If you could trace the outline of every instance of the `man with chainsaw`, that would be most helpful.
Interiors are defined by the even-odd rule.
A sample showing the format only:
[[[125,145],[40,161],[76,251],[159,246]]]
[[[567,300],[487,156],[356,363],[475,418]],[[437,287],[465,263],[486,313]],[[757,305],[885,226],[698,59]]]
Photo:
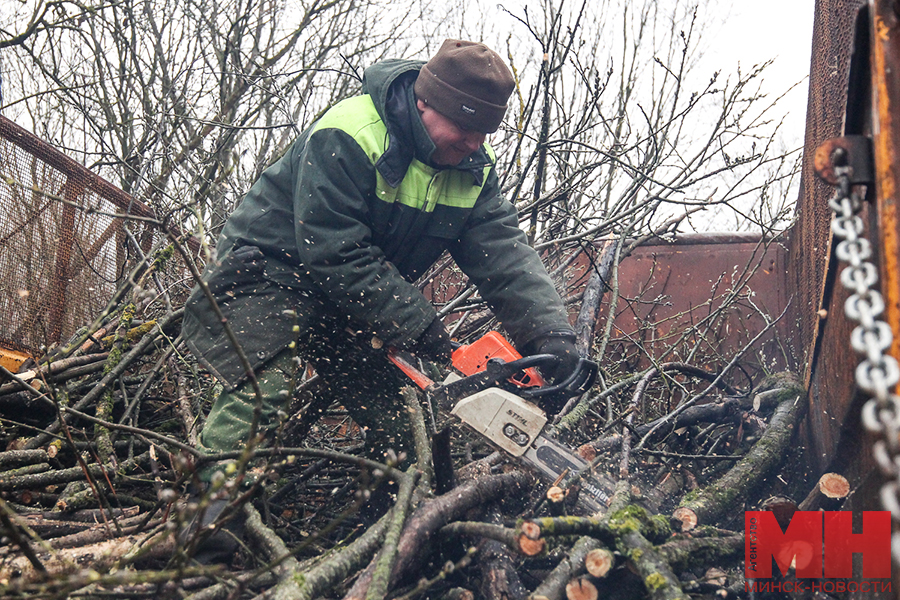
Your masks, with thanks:
[[[519,228],[516,209],[501,196],[493,152],[485,138],[500,127],[515,82],[500,56],[481,43],[447,40],[429,61],[387,60],[365,70],[361,94],[335,105],[300,135],[283,157],[265,171],[227,221],[216,246],[217,256],[202,276],[240,344],[239,353],[203,292],[196,287],[186,305],[182,335],[191,350],[224,384],[199,438],[201,449],[211,453],[239,449],[248,439],[256,398],[242,356],[248,361],[262,392],[261,431],[271,430],[289,404],[298,363],[309,361],[322,381],[317,393],[320,410],[336,400],[365,431],[367,450],[378,460],[390,449],[411,454],[408,419],[398,390],[409,382],[386,358],[386,346],[395,346],[440,363],[448,361],[452,345],[440,318],[413,283],[447,250],[486,300],[522,354],[554,354],[560,359],[548,377],[561,381],[576,368],[578,358],[565,308],[541,261]]]

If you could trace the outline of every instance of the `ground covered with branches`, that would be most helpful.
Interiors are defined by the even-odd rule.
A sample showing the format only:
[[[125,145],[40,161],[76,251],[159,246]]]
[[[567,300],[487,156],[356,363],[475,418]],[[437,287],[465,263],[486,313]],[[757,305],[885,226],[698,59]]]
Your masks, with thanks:
[[[50,361],[24,367],[0,388],[5,451],[0,453],[0,528],[4,537],[0,557],[0,593],[6,597],[389,598],[625,598],[746,597],[742,574],[743,512],[772,496],[802,498],[809,487],[794,440],[806,403],[801,386],[788,373],[769,377],[752,386],[685,363],[665,363],[611,380],[584,396],[554,422],[555,436],[590,460],[596,477],[609,481],[615,492],[605,512],[591,515],[579,510],[577,475],[553,483],[539,478],[445,416],[431,413],[427,398],[411,389],[397,402],[406,402],[413,417],[419,465],[379,464],[363,458],[364,437],[338,405],[314,423],[304,417],[305,398],[316,389],[314,377],[301,386],[276,441],[254,440],[243,452],[206,458],[194,449],[197,432],[215,389],[215,381],[182,350],[178,339],[180,311],[142,322],[134,318],[134,303],[93,324],[96,331],[49,352]],[[190,520],[215,497],[231,500],[227,513],[245,521],[240,547],[228,564],[201,565],[192,559],[201,539],[217,527],[182,534]],[[197,467],[211,459],[231,461],[230,476],[217,480],[210,494],[190,497]],[[383,517],[367,508],[367,498],[380,487],[391,491],[391,509]],[[447,422],[449,434],[434,435]],[[669,401],[677,388],[681,402]]]

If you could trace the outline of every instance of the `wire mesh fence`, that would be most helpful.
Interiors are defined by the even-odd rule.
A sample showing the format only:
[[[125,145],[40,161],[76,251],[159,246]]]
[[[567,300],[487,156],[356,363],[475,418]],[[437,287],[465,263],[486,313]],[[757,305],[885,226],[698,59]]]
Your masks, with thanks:
[[[124,215],[152,217],[152,210],[6,118],[0,116],[0,346],[6,349],[31,352],[68,338],[81,326],[91,322],[110,300],[135,253],[129,251],[124,228]],[[146,252],[160,233],[144,222],[130,222],[129,228]]]

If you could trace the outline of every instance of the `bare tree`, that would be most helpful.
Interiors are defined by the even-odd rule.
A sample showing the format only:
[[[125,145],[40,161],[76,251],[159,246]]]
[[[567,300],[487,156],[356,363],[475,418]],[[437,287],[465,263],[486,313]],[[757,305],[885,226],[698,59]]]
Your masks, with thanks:
[[[191,229],[210,228],[213,235],[252,181],[316,115],[335,102],[357,91],[362,68],[385,54],[407,55],[418,45],[420,23],[410,17],[411,6],[392,4],[390,14],[375,2],[313,0],[300,3],[259,0],[236,0],[227,2],[152,0],[92,5],[91,10],[54,26],[47,25],[21,40],[7,68],[32,75],[19,80],[21,88],[8,91],[5,112],[10,116],[30,114],[36,132],[60,145],[140,199],[146,200],[162,215],[181,207],[192,207],[193,212],[180,217]],[[440,9],[433,8],[435,21]]]

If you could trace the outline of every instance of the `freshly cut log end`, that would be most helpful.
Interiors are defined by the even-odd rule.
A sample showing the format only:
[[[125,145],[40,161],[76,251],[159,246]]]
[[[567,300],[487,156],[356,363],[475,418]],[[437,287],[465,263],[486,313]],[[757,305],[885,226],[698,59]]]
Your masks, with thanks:
[[[588,580],[584,578],[578,578],[569,582],[566,586],[566,596],[568,600],[597,600],[599,595],[596,586]]]
[[[697,527],[698,523],[698,518],[696,514],[692,509],[685,507],[679,507],[673,512],[673,517],[681,523],[681,531],[690,531]]]
[[[565,491],[561,488],[557,486],[551,486],[547,491],[546,495],[548,501],[554,504],[559,504],[564,502],[566,496]]]
[[[545,540],[541,539],[534,540],[524,535],[520,535],[517,541],[518,541],[519,550],[526,556],[537,556],[543,552],[546,546]]]
[[[847,479],[842,475],[835,473],[827,473],[822,475],[818,483],[819,488],[822,494],[831,499],[841,499],[849,495],[850,489],[850,485]]]
[[[526,537],[531,540],[539,540],[541,537],[541,530],[540,526],[533,522],[529,521],[524,521],[520,526],[520,530],[522,534]]]
[[[585,566],[588,573],[595,577],[601,578],[606,576],[612,568],[614,561],[614,556],[612,552],[605,548],[595,548],[586,555],[585,562]]]
[[[546,497],[547,501],[546,505],[549,512],[552,516],[563,516],[566,512],[566,491],[559,487],[554,485],[549,488],[546,493]]]

